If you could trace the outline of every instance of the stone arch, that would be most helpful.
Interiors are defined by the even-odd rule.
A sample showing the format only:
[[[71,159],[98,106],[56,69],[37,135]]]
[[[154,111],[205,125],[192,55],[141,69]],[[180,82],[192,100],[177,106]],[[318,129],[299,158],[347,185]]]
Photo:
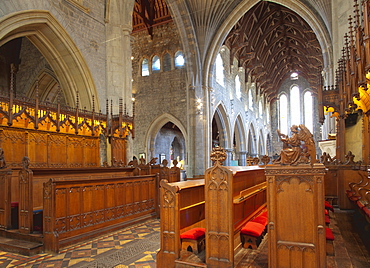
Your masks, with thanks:
[[[35,95],[38,94],[39,99],[43,101],[48,101],[54,103],[58,101],[63,104],[65,104],[65,92],[61,91],[59,97],[58,94],[59,86],[57,77],[55,77],[55,73],[45,67],[37,76],[33,81],[30,81],[31,85],[29,86],[29,90],[27,93],[27,98],[33,99],[37,96]],[[37,87],[45,89],[41,92],[36,92]]]
[[[248,131],[247,142],[247,152],[249,156],[254,157],[257,155],[257,149],[256,136],[255,129],[252,123],[251,123]]]
[[[93,106],[93,97],[98,95],[91,73],[79,49],[65,30],[50,12],[42,10],[28,10],[14,13],[0,18],[0,46],[16,38],[23,37],[27,37],[37,49],[41,52],[52,68],[65,95],[67,102],[73,106],[77,98],[77,91],[80,98],[80,105],[90,110]],[[95,107],[99,110],[99,103],[95,103]]]
[[[231,136],[231,132],[228,118],[227,113],[223,105],[219,104],[215,110],[214,114],[212,117],[212,123],[214,119],[220,132],[219,133],[220,140],[219,138],[220,144],[218,145],[226,149],[230,149],[232,147]]]
[[[172,115],[167,113],[165,113],[160,116],[151,123],[148,129],[148,131],[145,137],[145,142],[146,146],[144,149],[145,154],[146,152],[147,157],[149,160],[155,157],[154,152],[155,139],[157,135],[157,134],[160,130],[166,123],[171,122],[177,126],[184,137],[185,141],[185,148],[188,148],[187,133],[185,128],[181,122],[181,121]]]
[[[237,156],[239,166],[240,165],[246,165],[246,143],[245,139],[246,135],[244,126],[243,121],[240,115],[238,115],[235,121],[233,137],[233,139],[235,142],[235,149],[234,147],[235,152],[234,152]]]

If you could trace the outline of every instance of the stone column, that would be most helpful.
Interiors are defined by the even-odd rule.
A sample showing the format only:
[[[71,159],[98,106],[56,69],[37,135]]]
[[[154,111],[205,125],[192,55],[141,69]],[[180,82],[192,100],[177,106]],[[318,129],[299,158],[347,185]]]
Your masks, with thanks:
[[[124,112],[126,111],[128,115],[133,116],[132,87],[132,80],[131,45],[130,36],[132,29],[132,15],[134,4],[134,0],[125,1],[111,0],[107,2],[106,11],[106,94],[106,99],[112,102],[113,114],[119,114],[119,99],[123,100]],[[131,136],[129,136],[126,145],[126,162],[132,159],[133,153],[132,147],[133,141]]]
[[[239,154],[239,165],[242,166],[246,166],[246,156],[247,152],[245,151],[240,151]]]
[[[227,155],[226,159],[224,163],[225,166],[229,166],[231,165],[232,155],[233,149],[231,148],[225,148],[225,149]]]

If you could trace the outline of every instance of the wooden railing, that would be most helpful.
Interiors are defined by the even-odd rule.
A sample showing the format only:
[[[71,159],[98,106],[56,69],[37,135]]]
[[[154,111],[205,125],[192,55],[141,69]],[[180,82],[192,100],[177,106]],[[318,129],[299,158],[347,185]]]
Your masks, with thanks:
[[[21,233],[29,234],[33,232],[34,225],[33,222],[33,212],[36,210],[42,210],[43,206],[44,198],[42,194],[45,181],[46,182],[51,178],[56,181],[75,180],[87,181],[93,179],[108,179],[118,177],[123,177],[132,176],[134,168],[131,167],[127,168],[117,168],[73,169],[29,169],[27,166],[19,171],[19,177],[17,183],[18,187],[12,187],[11,198],[12,202],[18,202],[19,216],[19,223],[17,224]]]

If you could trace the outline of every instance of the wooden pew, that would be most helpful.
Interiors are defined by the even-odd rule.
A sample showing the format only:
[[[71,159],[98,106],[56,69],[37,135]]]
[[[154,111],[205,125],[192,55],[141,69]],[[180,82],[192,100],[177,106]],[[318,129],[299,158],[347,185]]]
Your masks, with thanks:
[[[169,183],[165,180],[160,181],[160,203],[161,225],[161,248],[157,255],[157,263],[158,267],[175,267],[175,261],[179,259],[181,248],[180,234],[195,227],[205,227],[204,216],[205,201],[204,194],[204,179],[196,180]]]
[[[351,203],[346,195],[348,188],[349,183],[352,183],[355,188],[355,184],[364,180],[367,176],[367,170],[363,167],[354,167],[350,165],[330,165],[326,166],[327,172],[325,175],[324,187],[325,187],[325,199],[331,201],[333,205],[337,205],[341,209],[352,209]]]
[[[51,179],[44,184],[43,195],[44,201],[43,205],[44,215],[43,219],[44,231],[44,246],[46,251],[58,253],[60,248],[64,247],[89,238],[119,229],[130,224],[156,216],[155,210],[156,206],[156,194],[158,175],[145,175],[139,177],[135,176],[114,178],[98,178],[67,180],[61,180]]]
[[[233,267],[235,255],[241,247],[240,231],[244,224],[266,209],[266,182],[263,168],[257,166],[239,167],[224,167],[220,164],[223,160],[215,159],[215,166],[206,170],[204,179],[173,183],[161,181],[160,203],[161,217],[161,248],[157,255],[157,266],[169,268],[179,265],[183,267]],[[205,227],[205,251],[199,254],[187,254],[182,251],[180,234],[195,227]]]
[[[20,187],[12,187],[11,198],[12,202],[18,202],[19,220],[18,228],[21,233],[28,234],[32,233],[34,230],[33,219],[34,211],[42,211],[44,199],[42,194],[43,192],[43,184],[51,178],[61,181],[66,180],[74,180],[78,179],[83,180],[100,179],[108,179],[118,177],[123,177],[132,176],[134,168],[133,167],[111,168],[67,168],[49,169],[45,168],[33,169],[29,169],[29,160],[26,156],[23,160],[23,167],[19,172],[19,176],[17,184]]]
[[[234,256],[241,247],[241,241],[240,230],[248,221],[266,209],[266,181],[264,172],[264,168],[256,166],[240,167],[223,167],[221,164],[224,158],[219,155],[215,155],[212,159],[215,163],[214,167],[207,169],[205,173],[206,228],[206,256],[205,261],[208,267],[234,267]],[[218,154],[222,154],[221,150]]]
[[[364,242],[366,247],[370,247],[370,240],[368,239],[370,236],[370,168],[368,171],[368,176],[362,178],[360,181],[349,183],[349,188],[346,193],[348,198],[348,200],[351,204],[355,212],[353,216],[353,223],[357,233],[361,237]]]

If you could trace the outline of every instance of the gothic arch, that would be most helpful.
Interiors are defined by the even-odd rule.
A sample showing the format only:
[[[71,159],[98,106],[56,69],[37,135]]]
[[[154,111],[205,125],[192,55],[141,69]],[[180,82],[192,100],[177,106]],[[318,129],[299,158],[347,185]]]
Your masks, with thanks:
[[[235,148],[232,149],[236,150],[234,152],[236,155],[239,161],[239,165],[246,165],[245,159],[246,153],[246,139],[245,141],[246,135],[244,126],[243,121],[240,115],[238,115],[235,121],[235,123],[233,131],[233,141],[235,138]]]
[[[249,156],[255,157],[257,154],[258,153],[257,150],[256,136],[255,129],[252,123],[251,123],[248,131],[247,142],[247,152]]]
[[[224,148],[229,149],[232,147],[231,137],[230,124],[226,111],[223,105],[219,104],[215,110],[212,120],[213,122],[213,118],[216,121],[217,127],[219,131],[220,143],[219,145]]]
[[[166,123],[171,122],[177,126],[180,130],[184,137],[185,141],[185,148],[188,148],[187,134],[185,128],[181,122],[171,114],[165,113],[160,116],[155,120],[150,125],[146,134],[145,139],[146,148],[144,148],[145,153],[146,151],[147,159],[149,160],[155,156],[153,153],[154,149],[155,139],[157,134],[160,130]]]
[[[43,55],[54,71],[68,103],[73,106],[79,93],[81,107],[85,107],[92,110],[92,104],[93,96],[98,96],[97,91],[92,76],[84,59],[78,48],[65,30],[50,12],[42,10],[28,10],[11,14],[0,19],[0,46],[16,38],[23,37],[27,37],[33,44]],[[99,110],[99,103],[95,103],[95,107]]]

